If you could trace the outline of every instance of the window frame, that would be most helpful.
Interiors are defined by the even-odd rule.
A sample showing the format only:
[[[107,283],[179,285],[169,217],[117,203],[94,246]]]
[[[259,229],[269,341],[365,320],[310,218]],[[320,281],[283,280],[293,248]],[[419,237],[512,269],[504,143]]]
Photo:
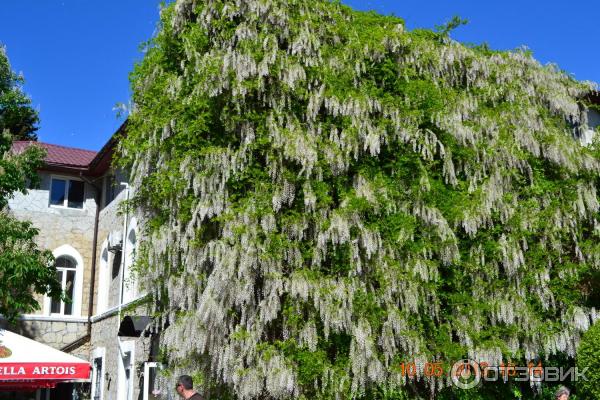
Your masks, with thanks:
[[[134,385],[138,378],[135,366],[135,340],[129,340],[127,341],[119,341],[117,380],[117,398],[127,400],[133,400],[133,393],[135,389]],[[125,365],[124,360],[125,356],[129,352],[129,364]],[[127,368],[129,371],[130,375],[127,380],[126,373]]]
[[[82,211],[86,210],[86,182],[82,179],[75,177],[71,176],[59,175],[52,174],[50,177],[48,202],[48,206],[51,208],[65,209],[72,210],[77,210]],[[82,206],[81,208],[68,206],[69,198],[68,200],[69,184],[70,181],[77,181],[83,183],[83,193]],[[52,204],[52,195],[53,181],[56,180],[61,180],[65,181],[65,188],[63,204],[62,205]]]
[[[162,364],[157,362],[144,362],[143,385],[143,395],[142,400],[150,400],[149,392],[151,383],[155,390],[158,390],[156,378],[157,372],[163,369]],[[155,369],[154,381],[150,382],[150,369]],[[152,399],[156,398],[153,394]]]
[[[77,266],[77,262],[74,258],[69,255],[62,255],[56,257],[56,260],[63,258],[69,259],[72,263],[73,267],[69,268],[63,267],[57,267],[56,270],[59,271],[63,271],[61,282],[61,288],[64,293],[66,291],[67,275],[67,271],[74,271],[75,277],[74,275],[72,286],[73,284],[73,294],[71,300],[71,314],[65,314],[66,303],[60,299],[60,313],[52,312],[52,305],[53,299],[50,299],[49,316],[54,317],[73,317],[75,313],[75,297],[76,283],[78,275]]]
[[[138,298],[138,287],[137,276],[133,273],[133,268],[135,264],[137,251],[139,243],[137,228],[137,221],[135,217],[130,219],[127,237],[122,241],[126,244],[122,255],[123,259],[123,292],[121,295],[121,304],[126,304]]]
[[[72,303],[72,315],[67,315],[55,313],[51,313],[51,298],[47,294],[44,298],[43,315],[53,318],[64,320],[77,319],[81,318],[82,312],[83,284],[84,261],[82,256],[75,248],[67,244],[65,244],[53,250],[52,254],[56,260],[62,256],[71,258],[75,263],[75,274]]]
[[[93,400],[96,395],[96,385],[99,379],[99,399],[103,400],[104,396],[104,385],[105,375],[107,370],[106,359],[105,355],[106,351],[104,347],[99,347],[93,350],[91,359],[92,371],[90,398]],[[99,375],[95,361],[100,358],[102,363],[102,368]]]
[[[110,258],[110,254],[108,250],[108,240],[104,240],[101,246],[99,258],[98,286],[96,302],[96,316],[101,314],[109,309],[110,285],[111,281],[110,276],[110,270],[111,263],[109,262]],[[104,255],[106,252],[106,260],[104,260]]]
[[[119,188],[120,186],[117,181],[116,175],[114,171],[111,171],[104,176],[103,183],[103,190],[104,194],[103,199],[103,206],[105,207],[112,203],[119,196],[120,192]]]

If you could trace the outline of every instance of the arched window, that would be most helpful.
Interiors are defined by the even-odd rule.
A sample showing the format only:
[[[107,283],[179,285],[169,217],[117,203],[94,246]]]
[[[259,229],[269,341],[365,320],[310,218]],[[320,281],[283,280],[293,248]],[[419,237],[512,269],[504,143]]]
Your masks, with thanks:
[[[69,301],[62,301],[59,299],[51,299],[50,308],[50,314],[69,315],[73,315],[73,307],[75,286],[77,271],[77,264],[70,256],[60,256],[55,260],[56,274],[57,279],[61,284],[62,289]]]
[[[46,315],[72,317],[79,317],[81,314],[83,275],[83,259],[78,251],[70,245],[64,245],[52,251],[55,258],[56,276],[58,281],[68,300],[64,301],[52,299],[46,296],[44,302],[44,307]]]
[[[108,261],[109,257],[108,250],[108,244],[106,240],[102,247],[100,261],[99,266],[98,289],[98,293],[96,313],[99,314],[105,311],[108,307],[109,288],[110,282],[109,264]]]
[[[137,238],[135,228],[136,227],[135,220],[132,220],[132,226],[127,237],[127,241],[125,251],[125,264],[124,269],[125,277],[123,299],[123,303],[126,303],[135,299],[137,292],[137,283],[132,269],[135,261]]]
[[[137,242],[136,233],[134,229],[131,229],[128,236],[128,247],[127,252],[128,250],[128,255],[132,258],[132,262],[135,257],[136,246]]]

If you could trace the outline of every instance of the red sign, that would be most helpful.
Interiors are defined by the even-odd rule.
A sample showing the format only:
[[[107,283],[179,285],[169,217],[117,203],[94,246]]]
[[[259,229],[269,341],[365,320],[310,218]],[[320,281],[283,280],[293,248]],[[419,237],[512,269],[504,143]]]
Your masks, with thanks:
[[[38,380],[43,380],[54,379],[62,381],[77,380],[87,380],[90,376],[90,367],[89,363],[58,363],[44,362],[42,363],[0,363],[0,381]]]

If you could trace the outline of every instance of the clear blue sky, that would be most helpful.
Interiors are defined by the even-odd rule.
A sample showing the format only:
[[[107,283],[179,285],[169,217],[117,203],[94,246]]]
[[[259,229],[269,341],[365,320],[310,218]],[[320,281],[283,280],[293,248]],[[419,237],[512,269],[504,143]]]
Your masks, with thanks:
[[[113,109],[117,102],[127,103],[129,98],[128,74],[136,60],[140,60],[139,44],[153,36],[158,18],[159,0],[1,0],[0,17],[0,42],[6,46],[14,70],[24,73],[26,81],[25,90],[32,98],[34,106],[40,110],[41,128],[38,133],[41,141],[97,150],[104,144],[120,124]],[[600,82],[600,3],[596,0],[520,0],[487,1],[481,0],[343,0],[344,3],[361,10],[373,9],[384,14],[392,13],[404,19],[409,29],[419,27],[432,28],[447,21],[455,14],[470,21],[468,25],[458,28],[452,36],[459,41],[475,43],[486,42],[495,49],[512,49],[522,45],[528,46],[542,63],[553,62],[579,79]]]

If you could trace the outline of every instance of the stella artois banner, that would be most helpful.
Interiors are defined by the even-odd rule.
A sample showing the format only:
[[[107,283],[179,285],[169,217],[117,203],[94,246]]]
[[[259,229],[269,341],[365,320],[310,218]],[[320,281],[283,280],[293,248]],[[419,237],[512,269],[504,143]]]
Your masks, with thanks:
[[[0,390],[33,390],[37,388],[54,387],[58,382],[85,381],[89,380],[91,367],[90,363],[86,361],[65,353],[43,344],[5,330],[0,330]]]

